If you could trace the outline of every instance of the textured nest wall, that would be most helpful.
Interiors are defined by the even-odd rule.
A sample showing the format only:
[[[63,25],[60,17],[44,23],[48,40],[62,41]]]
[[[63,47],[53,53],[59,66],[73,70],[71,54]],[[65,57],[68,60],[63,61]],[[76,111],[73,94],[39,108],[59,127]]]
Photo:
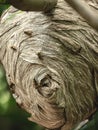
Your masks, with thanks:
[[[57,6],[54,11],[48,14],[45,14],[41,12],[23,12],[13,8],[9,8],[2,16],[0,22],[0,59],[3,64],[6,71],[6,75],[10,88],[15,99],[18,104],[28,112],[31,114],[30,120],[33,121],[50,129],[54,129],[56,128],[70,130],[75,124],[80,122],[87,118],[95,111],[97,107],[98,85],[98,33],[94,30],[70,7],[67,4],[64,0],[59,0]],[[96,12],[98,6],[96,1],[86,0]]]

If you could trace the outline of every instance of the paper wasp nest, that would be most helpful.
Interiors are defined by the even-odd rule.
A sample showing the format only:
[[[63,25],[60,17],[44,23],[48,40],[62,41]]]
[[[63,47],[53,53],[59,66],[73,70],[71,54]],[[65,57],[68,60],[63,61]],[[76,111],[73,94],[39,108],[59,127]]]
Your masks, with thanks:
[[[4,66],[6,72],[6,76],[11,90],[16,101],[21,107],[31,114],[30,120],[35,122],[47,128],[52,129],[56,128],[70,130],[75,124],[80,122],[84,120],[90,116],[96,109],[98,92],[98,33],[89,26],[84,19],[83,19],[70,7],[63,0],[59,0],[57,6],[54,11],[49,14],[45,14],[41,12],[23,12],[13,8],[13,7],[10,8],[2,15],[0,23],[0,59]],[[92,9],[96,4],[89,0],[87,1],[92,3],[93,5]]]

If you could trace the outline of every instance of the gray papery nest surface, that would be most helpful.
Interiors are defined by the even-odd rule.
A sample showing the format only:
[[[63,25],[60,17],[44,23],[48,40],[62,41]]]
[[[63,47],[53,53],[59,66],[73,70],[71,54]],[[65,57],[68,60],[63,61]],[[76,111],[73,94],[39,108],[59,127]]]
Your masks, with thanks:
[[[98,33],[89,26],[86,21],[82,18],[63,0],[58,0],[58,3],[56,7],[53,12],[45,14],[41,12],[28,12],[20,11],[12,7],[9,8],[2,16],[0,22],[0,59],[5,69],[8,83],[15,99],[18,104],[29,113],[31,114],[30,120],[35,122],[47,128],[52,129],[58,128],[64,130],[69,130],[76,124],[84,120],[90,116],[96,109],[97,100],[98,92]],[[96,11],[98,8],[98,4],[94,1],[88,0],[89,5]]]

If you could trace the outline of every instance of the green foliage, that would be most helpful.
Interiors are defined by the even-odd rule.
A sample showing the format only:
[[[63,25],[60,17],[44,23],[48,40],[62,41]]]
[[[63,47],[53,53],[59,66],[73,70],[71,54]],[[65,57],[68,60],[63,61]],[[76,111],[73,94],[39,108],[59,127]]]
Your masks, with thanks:
[[[83,126],[80,130],[98,130],[98,110],[91,118],[89,122],[85,125],[84,124],[84,128]]]
[[[82,126],[80,127],[82,128],[78,129],[79,130],[98,130],[98,111],[96,111],[89,119],[89,121]],[[74,129],[73,130],[78,130],[76,129],[78,128],[77,127]]]
[[[0,16],[2,14],[4,10],[5,10],[10,6],[8,5],[4,5],[0,4]]]
[[[0,130],[15,130],[13,129],[18,130],[43,130],[43,128],[39,126],[34,123],[31,122],[27,120],[27,117],[31,116],[23,110],[18,107],[15,101],[11,95],[9,89],[7,82],[6,83],[5,73],[2,66],[1,65],[0,63]]]

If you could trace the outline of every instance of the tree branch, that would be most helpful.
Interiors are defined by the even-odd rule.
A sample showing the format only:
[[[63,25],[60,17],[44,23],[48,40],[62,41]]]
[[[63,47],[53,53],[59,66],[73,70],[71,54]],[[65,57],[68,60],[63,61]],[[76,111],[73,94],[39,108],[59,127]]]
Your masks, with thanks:
[[[21,10],[28,11],[48,11],[54,8],[57,3],[57,0],[21,0],[23,1],[17,0],[0,0],[0,4],[10,4]],[[98,14],[94,12],[86,2],[82,0],[83,1],[75,0],[64,0],[73,7],[83,18],[87,20],[88,24],[98,31]]]
[[[86,2],[82,0],[83,1],[75,0],[64,0],[73,7],[81,16],[87,20],[88,24],[92,26],[92,27],[98,31],[98,14],[94,12]]]
[[[25,11],[48,11],[53,9],[57,3],[57,0],[21,0],[23,1],[19,0],[0,0],[0,4],[10,4],[19,9]]]

